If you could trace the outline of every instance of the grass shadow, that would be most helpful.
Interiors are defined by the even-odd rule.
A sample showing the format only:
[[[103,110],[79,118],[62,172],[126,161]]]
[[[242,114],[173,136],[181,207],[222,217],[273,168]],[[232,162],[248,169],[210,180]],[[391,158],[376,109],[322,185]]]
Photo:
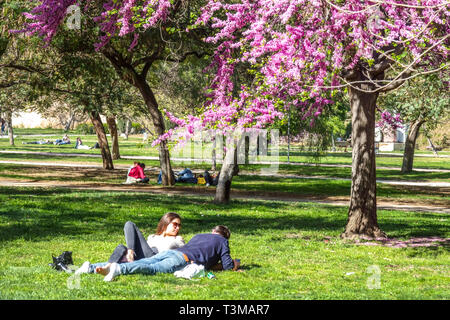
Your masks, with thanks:
[[[129,220],[133,221],[146,233],[153,233],[160,218],[165,212],[176,211],[182,216],[183,224],[182,234],[192,234],[209,232],[212,227],[219,224],[227,225],[233,233],[242,236],[256,236],[270,233],[299,231],[326,234],[337,238],[344,228],[347,220],[347,208],[308,203],[252,200],[234,200],[228,205],[216,205],[206,198],[182,196],[171,196],[140,193],[126,193],[95,191],[76,191],[64,189],[0,188],[0,194],[4,204],[0,209],[0,241],[5,242],[21,238],[33,241],[43,240],[61,236],[82,239],[86,237],[108,238],[112,235],[122,236],[124,223]],[[412,218],[410,213],[397,211],[383,211],[379,219],[380,228],[393,237],[437,236],[444,237],[448,235],[447,214],[415,214]]]

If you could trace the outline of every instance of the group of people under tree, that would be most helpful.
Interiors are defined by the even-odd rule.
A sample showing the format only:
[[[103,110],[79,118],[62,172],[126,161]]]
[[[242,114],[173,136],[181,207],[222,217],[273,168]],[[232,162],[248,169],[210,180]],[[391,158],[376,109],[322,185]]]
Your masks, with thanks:
[[[126,245],[121,244],[116,247],[107,262],[91,264],[88,260],[77,270],[75,274],[92,273],[104,275],[104,281],[111,281],[120,275],[136,274],[153,275],[159,273],[173,273],[187,267],[191,264],[203,265],[205,269],[216,270],[238,270],[240,266],[240,261],[231,258],[229,245],[230,231],[226,226],[218,225],[213,228],[210,233],[196,234],[186,245],[182,237],[178,235],[181,227],[181,218],[177,213],[168,212],[160,219],[155,234],[150,235],[146,241],[142,233],[132,221],[125,222],[124,230]]]
[[[198,177],[188,168],[186,168],[176,174],[175,182],[180,183],[185,183],[200,184],[208,186],[217,186],[219,180],[220,172],[211,174],[206,169],[203,174],[198,175]],[[162,172],[160,172],[158,178],[157,183],[160,184],[162,183]]]

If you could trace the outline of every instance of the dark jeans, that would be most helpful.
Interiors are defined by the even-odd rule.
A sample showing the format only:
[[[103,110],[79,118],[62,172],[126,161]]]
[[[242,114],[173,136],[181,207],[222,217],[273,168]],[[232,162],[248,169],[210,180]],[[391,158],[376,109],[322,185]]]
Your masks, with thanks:
[[[135,254],[135,261],[144,258],[150,258],[155,254],[148,244],[146,240],[140,231],[134,223],[130,221],[125,223],[124,230],[125,238],[127,246],[122,245],[118,245],[109,259],[108,262],[120,262],[126,253],[128,249],[134,250]]]
[[[212,178],[208,171],[205,171],[204,174],[204,176],[206,183],[212,186],[217,186],[219,179],[220,172],[215,178]]]

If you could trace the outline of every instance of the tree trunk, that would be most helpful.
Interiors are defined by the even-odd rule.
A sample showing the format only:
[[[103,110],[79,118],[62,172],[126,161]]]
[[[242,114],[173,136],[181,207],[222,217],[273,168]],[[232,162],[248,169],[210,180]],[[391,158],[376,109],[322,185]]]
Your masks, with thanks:
[[[13,146],[15,145],[14,141],[14,137],[12,121],[12,112],[8,110],[6,113],[6,125],[8,130],[9,140],[10,145]]]
[[[135,74],[135,84],[140,91],[149,110],[157,136],[162,136],[165,132],[165,127],[164,120],[162,114],[159,109],[156,99],[151,89],[148,85],[145,79]],[[171,166],[169,150],[167,141],[162,141],[159,145],[159,157],[162,174],[162,185],[166,186],[175,185],[175,177]]]
[[[410,173],[413,168],[413,164],[415,148],[416,141],[420,128],[424,122],[423,120],[418,120],[411,123],[405,143],[405,147],[404,151],[403,160],[401,171],[401,173]]]
[[[230,202],[231,188],[232,178],[239,173],[239,167],[237,161],[237,147],[234,148],[229,148],[226,153],[226,155],[221,168],[219,179],[216,189],[214,203],[226,204]]]
[[[336,149],[334,136],[335,135],[331,134],[332,148],[332,152],[336,152]]]
[[[126,118],[125,133],[125,138],[127,141],[130,132],[131,122],[131,120],[127,119]]]
[[[69,131],[72,125],[75,120],[76,115],[75,112],[72,112],[69,119],[65,125],[64,131],[66,132]]]
[[[216,153],[216,137],[213,138],[212,152],[211,157],[212,155],[212,164],[211,169],[212,171],[216,171],[217,170]]]
[[[344,232],[341,236],[343,238],[376,238],[387,236],[379,229],[377,221],[376,190],[375,138],[375,116],[377,93],[366,93],[349,87],[349,94],[352,116],[352,173],[351,194],[347,225]],[[370,89],[360,86],[364,90]]]
[[[116,160],[120,159],[119,142],[119,138],[116,123],[115,117],[113,116],[107,116],[107,122],[111,136],[112,142],[112,160]]]
[[[106,134],[99,113],[95,111],[90,111],[90,117],[95,129],[100,147],[103,161],[103,168],[109,170],[114,170],[113,162],[108,142]]]
[[[437,156],[438,156],[437,150],[436,148],[429,137],[427,137],[427,142],[428,140],[429,146],[430,146],[432,150],[434,155]]]

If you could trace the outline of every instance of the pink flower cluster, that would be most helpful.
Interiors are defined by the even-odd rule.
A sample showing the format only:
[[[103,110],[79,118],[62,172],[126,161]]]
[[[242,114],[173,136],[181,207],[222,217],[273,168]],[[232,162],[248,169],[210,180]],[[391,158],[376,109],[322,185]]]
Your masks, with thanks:
[[[115,36],[122,37],[131,34],[133,35],[133,40],[129,47],[129,51],[133,50],[138,43],[139,36],[139,32],[148,29],[165,20],[170,12],[171,6],[170,0],[148,0],[144,1],[130,0],[125,0],[121,1],[111,0],[104,4],[104,11],[100,16],[95,18],[95,21],[99,23],[101,27],[101,31],[104,33],[96,47],[97,50],[104,46]]]
[[[48,45],[57,32],[59,27],[64,20],[67,13],[67,9],[72,5],[81,3],[79,0],[42,0],[40,4],[35,7],[30,13],[26,12],[24,14],[25,17],[33,22],[27,24],[23,30],[12,30],[11,33],[18,33],[23,32],[29,36],[36,33],[41,37],[43,37],[44,42]]]
[[[397,114],[393,115],[388,111],[386,110],[380,113],[380,119],[376,124],[377,127],[384,128],[389,127],[395,130],[395,129],[403,127],[402,123],[403,123],[402,119],[400,118],[400,114]]]
[[[342,71],[353,69],[359,62],[370,64],[374,57],[385,51],[388,46],[403,46],[415,62],[425,62],[430,67],[448,62],[449,3],[443,0],[407,1],[372,1],[350,0],[344,2],[331,0],[319,1],[293,0],[243,0],[232,4],[214,0],[209,0],[196,24],[209,25],[218,31],[206,41],[217,45],[211,66],[217,73],[209,88],[208,100],[205,112],[197,118],[201,125],[224,130],[239,127],[251,127],[260,128],[271,124],[290,107],[300,108],[304,118],[314,118],[320,116],[325,105],[332,103],[332,91],[345,85],[339,75]],[[238,64],[248,65],[255,78],[250,85],[242,86],[234,97],[233,75]],[[399,116],[393,116],[386,112],[381,115],[383,122],[395,127],[401,126]],[[403,67],[399,61],[398,67]]]
[[[93,21],[99,24],[102,35],[100,36],[99,41],[96,45],[97,51],[108,43],[110,39],[116,36],[122,37],[131,34],[133,35],[133,40],[130,46],[129,50],[131,50],[137,45],[139,37],[139,31],[143,31],[154,26],[158,23],[165,20],[170,12],[172,4],[170,0],[149,0],[145,1],[131,0],[107,0],[103,1],[103,10],[98,16],[93,17]],[[44,41],[48,44],[56,34],[60,25],[62,24],[67,14],[66,9],[73,4],[80,5],[84,2],[85,11],[93,0],[40,0],[38,5],[29,13],[23,14],[33,22],[27,23],[24,29],[16,32],[25,32],[28,36],[36,33],[40,36],[44,37]],[[142,21],[141,30],[137,30],[136,25]]]
[[[237,128],[261,128],[269,126],[292,107],[299,108],[306,119],[320,116],[326,105],[332,103],[333,92],[348,85],[340,75],[362,65],[370,67],[378,56],[385,54],[395,63],[391,70],[397,70],[395,77],[401,76],[408,67],[421,68],[428,70],[439,67],[448,69],[450,34],[450,5],[448,0],[276,0],[244,0],[234,1],[206,0],[195,25],[209,27],[215,34],[204,40],[216,47],[209,70],[213,70],[215,75],[207,91],[207,101],[200,115],[181,121],[171,116],[185,139],[194,132],[193,128],[210,128],[229,132]],[[165,22],[175,7],[170,0],[108,0],[103,3],[104,10],[95,20],[100,26],[102,33],[97,49],[107,44],[112,37],[134,35],[130,50],[138,43],[139,32]],[[26,31],[30,34],[36,32],[50,42],[64,18],[66,7],[82,0],[41,0],[39,5],[26,17],[33,21],[27,24]],[[247,81],[235,89],[236,70],[248,72]],[[393,54],[393,48],[403,48],[400,53]],[[173,130],[163,138],[170,138]]]

